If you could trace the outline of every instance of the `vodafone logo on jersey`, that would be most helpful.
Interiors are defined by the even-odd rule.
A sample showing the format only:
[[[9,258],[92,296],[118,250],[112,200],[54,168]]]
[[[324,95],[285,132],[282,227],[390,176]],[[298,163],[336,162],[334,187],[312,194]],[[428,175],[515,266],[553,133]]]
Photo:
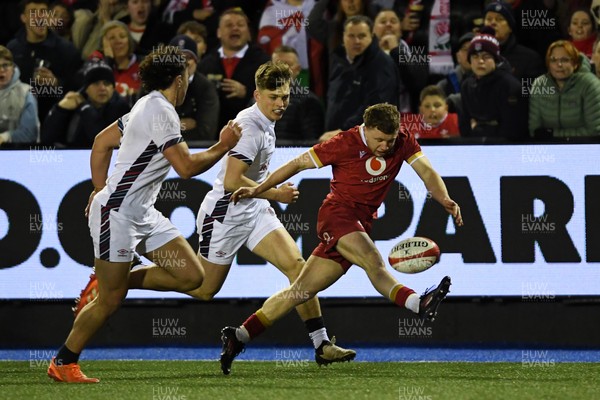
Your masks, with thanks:
[[[384,172],[386,168],[386,162],[384,158],[380,157],[372,156],[366,160],[366,169],[369,174],[373,176],[378,176]]]

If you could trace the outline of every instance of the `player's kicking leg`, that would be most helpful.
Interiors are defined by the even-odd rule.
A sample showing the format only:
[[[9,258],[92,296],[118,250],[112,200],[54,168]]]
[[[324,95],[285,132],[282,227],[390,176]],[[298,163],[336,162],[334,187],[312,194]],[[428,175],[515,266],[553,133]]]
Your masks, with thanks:
[[[222,330],[223,347],[220,360],[223,373],[228,375],[231,370],[231,365],[234,359],[244,348],[245,344],[263,332],[276,321],[288,313],[297,306],[304,303],[313,298],[319,292],[325,289],[335,282],[344,274],[344,270],[337,262],[312,255],[305,264],[299,276],[291,286],[276,293],[266,300],[262,308],[251,315],[239,328],[227,327]]]
[[[276,267],[289,279],[290,284],[294,284],[305,264],[298,247],[285,228],[279,227],[260,239],[258,244],[254,245],[254,237],[250,236],[248,244],[252,251]],[[339,362],[349,361],[355,358],[356,352],[350,349],[345,349],[336,345],[334,339],[330,340],[327,333],[318,298],[315,296],[296,306],[296,310],[304,323],[315,348],[315,360],[320,365],[324,365]],[[302,293],[302,287],[295,287],[297,292]],[[276,221],[278,226],[280,221]]]
[[[444,277],[438,286],[432,290],[428,290],[420,297],[411,289],[399,283],[388,271],[379,252],[370,237],[364,232],[353,232],[342,237],[338,242],[336,246],[337,251],[347,260],[363,268],[367,274],[372,284],[379,293],[388,298],[399,306],[404,307],[416,313],[422,318],[433,321],[437,313],[438,307],[449,291],[451,281],[449,277]]]

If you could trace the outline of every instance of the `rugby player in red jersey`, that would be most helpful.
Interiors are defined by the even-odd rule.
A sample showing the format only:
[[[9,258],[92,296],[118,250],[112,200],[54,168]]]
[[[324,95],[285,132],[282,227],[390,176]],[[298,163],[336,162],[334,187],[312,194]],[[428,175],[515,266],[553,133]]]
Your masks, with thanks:
[[[439,305],[449,291],[450,277],[444,277],[438,286],[419,297],[413,290],[399,283],[387,270],[381,255],[369,235],[372,227],[373,216],[384,200],[403,163],[407,162],[417,173],[434,199],[439,202],[454,219],[457,226],[463,225],[460,209],[457,203],[450,198],[445,185],[439,174],[434,170],[412,134],[400,130],[399,113],[395,106],[388,104],[377,104],[367,108],[363,116],[364,124],[340,133],[328,141],[316,145],[306,152],[280,167],[258,186],[240,188],[231,196],[234,202],[257,196],[272,187],[283,182],[303,170],[331,165],[333,174],[330,186],[331,190],[319,210],[317,228],[320,243],[307,261],[300,275],[291,286],[273,295],[239,327],[227,327],[222,330],[223,348],[221,355],[221,367],[230,370],[232,361],[243,349],[246,343],[261,333],[274,322],[289,312],[296,306],[308,300],[337,281],[354,263],[364,269],[376,290],[399,306],[407,308],[425,319],[433,320]]]

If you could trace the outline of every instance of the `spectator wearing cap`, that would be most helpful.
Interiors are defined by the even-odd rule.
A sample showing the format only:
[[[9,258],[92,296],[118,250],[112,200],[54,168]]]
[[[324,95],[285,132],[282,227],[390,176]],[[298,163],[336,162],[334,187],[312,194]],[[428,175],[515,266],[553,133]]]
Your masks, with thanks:
[[[500,56],[500,45],[492,28],[485,27],[472,39],[467,53],[473,74],[467,77],[463,82],[461,88],[462,113],[459,117],[460,121],[460,131],[462,136],[494,138],[501,139],[516,139],[527,135],[527,104],[523,99],[520,82],[510,73],[510,64]]]
[[[217,137],[217,127],[219,112],[219,99],[215,86],[204,75],[197,71],[198,56],[197,51],[197,43],[187,35],[177,35],[170,41],[170,45],[176,46],[180,47],[186,56],[187,68],[190,79],[188,89],[183,104],[175,108],[181,120],[182,131],[182,135],[186,141],[203,140],[215,140]]]
[[[554,137],[600,136],[600,81],[590,71],[590,66],[586,57],[579,52],[571,42],[563,40],[559,40],[550,45],[547,52],[546,61],[548,72],[535,80],[530,91],[529,134],[536,138],[545,139]]]
[[[12,53],[5,47],[0,45],[0,146],[4,143],[32,143],[38,141],[39,131],[39,122],[37,112],[37,103],[35,97],[32,95],[30,86],[24,83],[19,80],[20,74],[19,68],[14,63]]]
[[[128,103],[120,97],[115,90],[115,82],[112,69],[104,61],[93,61],[84,66],[84,85],[78,92],[70,91],[53,107],[42,125],[41,139],[43,143],[58,143],[64,145],[76,147],[91,148],[96,135],[104,128],[129,111]]]
[[[219,48],[207,54],[198,65],[198,70],[215,84],[219,97],[220,110],[218,126],[225,126],[229,120],[234,120],[238,113],[249,105],[252,99],[255,88],[254,75],[259,66],[269,60],[269,56],[256,46],[251,44],[251,40],[248,17],[241,9],[231,9],[221,13],[217,35],[221,44]]]
[[[517,29],[517,25],[510,5],[502,1],[497,1],[489,4],[485,7],[484,14],[484,25],[493,28],[496,33],[496,38],[500,44],[500,52],[503,57],[508,60],[512,69],[511,71],[516,78],[529,85],[529,82],[544,72],[544,68],[542,60],[538,53],[518,43],[516,36],[513,32]]]
[[[8,43],[6,47],[12,52],[15,64],[19,67],[21,73],[20,80],[31,85],[38,102],[38,115],[40,120],[44,119],[50,109],[64,92],[75,87],[72,79],[81,64],[80,56],[76,48],[68,41],[60,37],[49,28],[50,24],[47,18],[49,11],[48,0],[24,0],[21,4],[21,21],[24,28],[18,32],[15,38]]]

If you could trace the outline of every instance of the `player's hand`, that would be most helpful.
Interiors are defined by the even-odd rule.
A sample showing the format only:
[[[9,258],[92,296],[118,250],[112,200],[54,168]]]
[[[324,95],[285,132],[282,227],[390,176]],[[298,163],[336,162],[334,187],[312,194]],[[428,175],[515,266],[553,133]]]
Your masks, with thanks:
[[[256,189],[256,187],[241,187],[233,193],[229,201],[235,204],[241,199],[255,197]]]
[[[449,198],[448,198],[443,201],[443,205],[447,212],[453,216],[455,220],[457,226],[463,226],[463,221],[460,208],[458,204],[456,202]]]
[[[296,202],[299,196],[299,190],[291,183],[289,182],[282,185],[277,189],[278,193],[277,197],[277,201],[282,203],[289,204]]]
[[[242,135],[242,129],[240,125],[231,120],[230,120],[225,127],[222,128],[220,135],[219,142],[227,148],[227,150],[230,150],[236,146]]]

